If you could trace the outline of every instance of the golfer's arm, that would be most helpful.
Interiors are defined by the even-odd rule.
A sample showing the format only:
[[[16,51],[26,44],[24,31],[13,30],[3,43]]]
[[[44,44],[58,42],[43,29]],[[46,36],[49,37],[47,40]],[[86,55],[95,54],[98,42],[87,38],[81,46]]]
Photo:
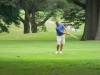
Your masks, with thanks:
[[[63,29],[65,30],[64,34],[69,34],[66,28]]]

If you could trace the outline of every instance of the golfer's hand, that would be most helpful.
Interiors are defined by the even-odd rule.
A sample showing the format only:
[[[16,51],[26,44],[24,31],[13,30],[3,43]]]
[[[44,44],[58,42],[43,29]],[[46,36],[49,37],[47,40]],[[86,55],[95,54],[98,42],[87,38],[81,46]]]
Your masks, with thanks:
[[[70,33],[66,32],[67,35],[70,35]]]

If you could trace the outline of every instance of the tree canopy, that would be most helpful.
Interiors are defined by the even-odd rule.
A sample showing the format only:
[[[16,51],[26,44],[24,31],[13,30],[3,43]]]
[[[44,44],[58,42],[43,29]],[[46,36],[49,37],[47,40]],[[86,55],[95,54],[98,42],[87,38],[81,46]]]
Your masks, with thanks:
[[[85,12],[82,8],[75,5],[71,3],[71,5],[70,3],[67,7],[69,8],[62,11],[64,11],[62,19],[63,18],[64,18],[66,23],[66,25],[72,25],[74,28],[78,29],[80,25],[81,26],[84,22],[85,24]]]

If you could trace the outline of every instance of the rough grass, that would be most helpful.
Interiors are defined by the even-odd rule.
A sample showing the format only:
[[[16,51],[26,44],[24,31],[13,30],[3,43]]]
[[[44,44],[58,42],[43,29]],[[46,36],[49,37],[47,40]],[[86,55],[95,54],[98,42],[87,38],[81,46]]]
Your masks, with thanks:
[[[0,63],[0,74],[3,75],[99,75],[100,73],[100,61],[96,60],[38,60],[28,61],[18,60],[14,60],[8,61],[7,59],[4,63],[4,60],[1,60]]]

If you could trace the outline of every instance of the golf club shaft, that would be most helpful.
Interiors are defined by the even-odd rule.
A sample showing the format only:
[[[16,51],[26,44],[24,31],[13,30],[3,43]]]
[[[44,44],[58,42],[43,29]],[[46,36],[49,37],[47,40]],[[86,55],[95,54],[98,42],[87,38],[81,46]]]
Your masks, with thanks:
[[[79,38],[71,34],[69,35],[77,39]]]

